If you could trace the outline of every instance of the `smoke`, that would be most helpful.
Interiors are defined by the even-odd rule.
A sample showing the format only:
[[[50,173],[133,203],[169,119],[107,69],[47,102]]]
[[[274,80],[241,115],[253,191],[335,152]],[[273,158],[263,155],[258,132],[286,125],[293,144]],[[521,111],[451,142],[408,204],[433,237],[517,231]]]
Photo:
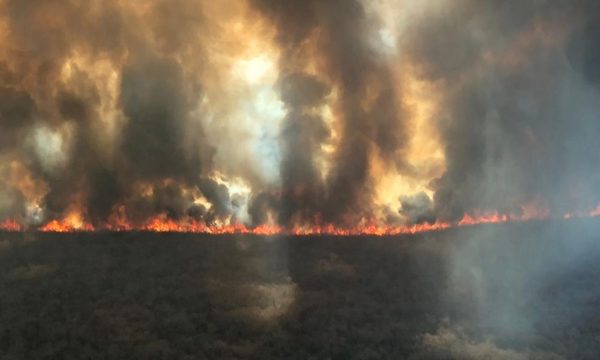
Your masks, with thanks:
[[[437,122],[445,150],[447,172],[434,184],[436,214],[446,218],[459,218],[464,212],[474,208],[494,208],[509,209],[525,201],[540,197],[549,201],[552,209],[563,211],[570,206],[587,206],[598,201],[598,174],[595,170],[596,138],[598,134],[598,90],[591,75],[594,67],[589,60],[597,50],[589,41],[590,29],[596,20],[585,14],[591,5],[582,2],[568,3],[535,2],[526,4],[511,2],[488,4],[462,1],[452,5],[451,9],[428,15],[426,20],[415,22],[412,37],[407,40],[408,47],[423,76],[436,83],[444,94]],[[582,44],[581,35],[589,42],[579,48],[579,53],[573,51],[573,42]],[[459,21],[465,26],[455,26]]]
[[[403,196],[400,200],[401,203],[400,214],[408,218],[410,223],[414,223],[417,224],[425,222],[431,223],[435,221],[435,215],[433,212],[432,200],[423,192],[422,192],[412,196]]]
[[[251,226],[273,221],[288,227],[318,223],[348,226],[371,221],[416,223],[455,220],[475,210],[515,213],[533,201],[556,213],[593,208],[600,202],[598,160],[600,61],[598,5],[590,0],[481,3],[469,0],[449,2],[352,1],[318,1],[230,0],[222,2],[153,0],[145,3],[1,0],[0,5],[0,132],[1,216],[34,226],[75,213],[98,227],[117,217],[142,223],[155,215],[177,220],[187,218],[222,224],[244,222]]]
[[[448,259],[445,272],[448,276],[444,285],[444,308],[449,309],[447,318],[441,321],[437,331],[425,335],[422,340],[427,353],[436,358],[445,353],[451,358],[523,358],[558,359],[565,355],[564,347],[554,345],[564,338],[564,331],[582,324],[590,310],[584,304],[598,296],[597,286],[587,286],[577,289],[570,285],[590,273],[590,266],[597,263],[598,249],[596,220],[580,220],[568,223],[563,222],[525,223],[509,226],[486,226],[464,229],[459,232],[448,232],[447,247],[436,246]],[[551,346],[541,346],[541,339],[547,336],[553,339],[542,342]],[[582,346],[573,345],[578,349]]]
[[[283,207],[280,214],[282,223],[287,224],[291,223],[295,215],[300,218],[296,220],[308,220],[323,207],[324,185],[315,162],[314,155],[318,150],[318,146],[330,136],[329,131],[321,118],[317,115],[310,114],[312,110],[321,104],[325,95],[325,86],[317,80],[307,75],[301,74],[291,74],[282,80],[282,99],[287,106],[287,115],[284,120],[280,135],[282,158],[280,171],[283,188]]]
[[[292,1],[282,2],[256,0],[256,6],[276,23],[280,45],[283,49],[282,66],[286,69],[299,61],[292,59],[303,54],[297,49],[307,42],[314,42],[312,51],[317,51],[322,71],[338,95],[338,120],[336,129],[339,133],[339,145],[332,157],[332,167],[324,180],[325,196],[321,195],[322,191],[318,185],[311,186],[314,181],[314,158],[304,157],[299,166],[307,169],[306,175],[312,179],[303,186],[308,186],[307,195],[302,201],[288,197],[285,202],[295,209],[306,199],[306,208],[313,216],[315,203],[310,198],[319,197],[322,201],[319,212],[329,222],[339,223],[349,215],[359,216],[370,211],[372,187],[369,175],[369,160],[377,150],[386,158],[390,158],[403,146],[402,122],[396,110],[401,106],[394,101],[395,90],[389,80],[388,69],[377,62],[367,40],[369,23],[361,3],[354,1]],[[320,101],[320,93],[324,91],[315,83],[311,85],[306,81],[293,81],[286,84],[284,96],[292,106],[296,105],[313,106]],[[320,127],[318,119],[296,119],[298,133],[311,132],[310,128]],[[317,128],[318,134],[312,136],[313,147],[327,140],[326,131]],[[283,140],[295,148],[297,139],[284,136]],[[349,208],[361,209],[355,213],[348,212]],[[281,172],[287,174],[285,160]],[[291,116],[300,109],[292,109]],[[310,150],[310,146],[305,146],[303,151]],[[295,65],[302,69],[306,64]],[[290,217],[284,214],[284,219]]]

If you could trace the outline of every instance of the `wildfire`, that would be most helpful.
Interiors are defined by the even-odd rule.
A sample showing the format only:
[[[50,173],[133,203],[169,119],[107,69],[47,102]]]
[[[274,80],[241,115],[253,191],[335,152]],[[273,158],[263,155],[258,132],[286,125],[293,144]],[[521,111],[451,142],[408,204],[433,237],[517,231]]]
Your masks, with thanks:
[[[564,219],[579,218],[592,217],[596,217],[600,216],[600,203],[598,206],[591,210],[587,211],[575,211],[566,213],[563,217]]]
[[[343,228],[337,227],[331,224],[308,227],[293,227],[289,233],[293,235],[333,235],[340,236],[363,235],[384,236],[389,235],[413,234],[417,233],[437,231],[449,228],[453,225],[448,222],[436,222],[432,224],[427,223],[401,226],[383,226],[372,222],[365,225],[360,225],[350,228]]]
[[[202,221],[189,218],[177,220],[169,218],[164,214],[153,217],[140,224],[135,224],[129,221],[123,212],[118,209],[106,224],[95,227],[84,219],[81,213],[76,211],[70,213],[63,219],[53,219],[36,230],[42,232],[57,232],[61,233],[102,231],[119,232],[137,231],[148,232],[167,232],[217,234],[248,234],[269,236],[276,235],[321,235],[350,236],[357,235],[386,236],[440,231],[454,227],[474,226],[483,224],[524,222],[534,220],[542,220],[551,218],[550,210],[546,208],[535,209],[531,206],[523,207],[520,215],[495,211],[484,211],[476,210],[466,214],[459,221],[438,221],[431,223],[427,223],[408,225],[382,225],[373,220],[365,221],[352,227],[338,227],[332,224],[300,225],[288,228],[275,224],[264,224],[254,227],[250,227],[243,224],[208,224]],[[565,213],[562,219],[600,217],[600,204],[596,207],[587,211],[576,211]],[[24,231],[26,227],[14,219],[7,219],[0,223],[0,231],[16,232]]]
[[[93,226],[85,221],[79,212],[71,212],[64,219],[60,220],[53,220],[49,222],[40,228],[39,227],[39,231],[44,232],[56,232],[60,233],[73,232],[90,232],[96,230]]]
[[[23,230],[23,227],[16,220],[12,219],[8,219],[0,223],[0,231],[14,232],[18,232]]]
[[[265,224],[250,228],[242,224],[236,224],[224,225],[220,224],[212,225],[208,225],[204,222],[187,219],[178,222],[172,219],[168,219],[163,216],[158,216],[153,218],[141,226],[135,228],[130,225],[129,230],[134,229],[139,231],[160,232],[200,233],[213,234],[244,234],[267,235],[274,235],[286,232],[282,228],[276,225],[269,225]]]

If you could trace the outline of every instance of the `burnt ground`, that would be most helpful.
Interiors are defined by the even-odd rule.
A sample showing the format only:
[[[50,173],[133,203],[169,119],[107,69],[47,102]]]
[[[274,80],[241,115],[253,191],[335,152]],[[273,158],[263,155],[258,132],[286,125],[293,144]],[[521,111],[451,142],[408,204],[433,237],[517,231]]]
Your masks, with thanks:
[[[488,225],[420,235],[379,238],[359,237],[320,237],[264,238],[248,236],[214,236],[185,234],[113,233],[97,234],[0,234],[0,359],[319,359],[597,359],[600,355],[600,225],[599,219],[503,225]]]

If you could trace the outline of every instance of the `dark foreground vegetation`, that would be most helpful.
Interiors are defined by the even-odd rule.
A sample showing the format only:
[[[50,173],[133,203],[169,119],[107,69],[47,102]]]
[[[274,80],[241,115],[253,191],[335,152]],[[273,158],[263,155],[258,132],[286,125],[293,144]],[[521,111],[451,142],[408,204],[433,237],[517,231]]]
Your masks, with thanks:
[[[479,226],[423,235],[385,238],[330,237],[266,238],[243,236],[212,236],[184,234],[0,234],[0,359],[12,359],[468,359],[598,359],[600,352],[600,221],[578,220],[569,222]]]

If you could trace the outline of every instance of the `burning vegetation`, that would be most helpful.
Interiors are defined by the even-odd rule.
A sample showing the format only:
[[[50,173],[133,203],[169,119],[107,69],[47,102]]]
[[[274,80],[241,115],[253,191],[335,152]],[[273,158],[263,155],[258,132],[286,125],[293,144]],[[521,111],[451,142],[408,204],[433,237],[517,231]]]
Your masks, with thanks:
[[[233,0],[219,2],[199,0],[147,1],[143,3],[62,1],[30,2],[0,0],[0,229],[7,231],[146,231],[273,234],[405,234],[486,223],[597,216],[600,212],[600,171],[598,165],[600,121],[598,4],[594,1],[482,3],[470,0],[451,1]]]
[[[83,221],[79,214],[71,214],[62,220],[53,220],[37,228],[28,228],[14,220],[10,219],[0,223],[0,231],[17,232],[28,230],[43,232],[56,232],[60,233],[104,231],[113,232],[135,231],[142,232],[172,232],[218,234],[234,234],[275,235],[285,234],[290,235],[363,235],[380,236],[410,234],[438,231],[454,227],[473,226],[483,224],[491,224],[521,222],[535,220],[547,220],[552,218],[548,209],[530,209],[523,211],[520,215],[510,214],[500,214],[496,211],[490,212],[475,211],[473,215],[465,214],[460,220],[452,222],[442,222],[438,221],[409,225],[382,225],[374,221],[361,223],[352,227],[337,227],[332,224],[322,224],[316,221],[311,226],[296,226],[287,228],[274,224],[266,224],[250,227],[243,224],[209,224],[205,222],[187,218],[176,220],[170,219],[165,215],[155,216],[142,223],[136,224],[121,218],[112,223],[107,223],[100,226],[95,226],[90,223]],[[561,217],[565,219],[580,218],[588,218],[600,216],[600,206],[594,209],[586,212],[579,211],[571,213],[566,213]]]

